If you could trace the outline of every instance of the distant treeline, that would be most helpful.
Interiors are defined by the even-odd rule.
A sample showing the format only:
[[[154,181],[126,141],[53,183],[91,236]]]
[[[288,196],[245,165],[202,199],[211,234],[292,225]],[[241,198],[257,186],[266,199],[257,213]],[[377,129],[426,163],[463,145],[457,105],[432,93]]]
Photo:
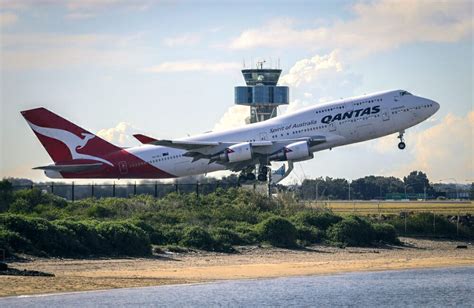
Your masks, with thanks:
[[[450,184],[431,183],[426,174],[420,171],[412,171],[402,179],[394,177],[374,176],[368,176],[354,180],[350,182],[345,179],[334,179],[330,177],[304,180],[298,189],[299,195],[302,199],[312,199],[349,200],[365,200],[394,198],[411,199],[434,199],[440,197],[446,197],[457,198],[456,193],[458,189],[464,192],[460,197],[474,199],[474,184],[456,187]]]
[[[72,202],[34,188],[16,191],[11,188],[11,183],[3,180],[0,184],[0,248],[6,249],[8,253],[25,253],[44,256],[82,257],[87,256],[138,256],[151,254],[152,245],[166,246],[171,249],[187,247],[214,251],[233,252],[236,245],[253,245],[265,243],[281,247],[295,248],[317,243],[342,246],[371,246],[379,243],[398,244],[398,233],[403,232],[406,223],[410,234],[431,235],[433,220],[430,214],[413,215],[408,218],[393,216],[382,222],[376,219],[348,216],[339,216],[327,211],[306,208],[295,200],[291,193],[272,198],[244,189],[219,189],[206,195],[170,193],[166,197],[157,199],[147,195],[141,195],[129,198],[118,198],[88,199]],[[456,224],[443,217],[438,217],[436,223],[436,235],[456,237]],[[462,225],[458,232],[460,237],[473,237],[473,226]]]
[[[474,199],[474,184],[466,185],[460,185],[445,183],[431,183],[426,174],[420,171],[412,171],[402,179],[394,177],[368,176],[350,181],[346,179],[329,177],[303,180],[302,184],[289,186],[279,185],[272,187],[272,192],[286,192],[291,191],[297,198],[305,200],[349,200],[396,199],[420,199],[451,198]],[[141,181],[137,183],[119,184],[92,184],[74,185],[70,183],[53,182],[47,183],[35,183],[26,179],[8,179],[15,189],[21,189],[35,187],[57,195],[70,200],[75,200],[92,197],[100,198],[105,197],[127,197],[141,194],[145,194],[160,198],[172,192],[183,193],[210,194],[219,188],[235,188],[240,186],[237,175],[231,175],[218,180],[212,177],[198,176],[190,177],[186,179],[179,179],[174,183],[166,183],[155,181]]]

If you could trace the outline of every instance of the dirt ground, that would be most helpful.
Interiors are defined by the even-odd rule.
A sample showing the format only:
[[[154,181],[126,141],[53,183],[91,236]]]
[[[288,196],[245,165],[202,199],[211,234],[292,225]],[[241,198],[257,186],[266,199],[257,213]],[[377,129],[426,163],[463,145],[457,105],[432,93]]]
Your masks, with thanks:
[[[173,253],[162,254],[149,258],[95,259],[56,259],[28,258],[24,261],[8,263],[10,267],[54,273],[55,277],[0,276],[0,296],[7,296],[92,290],[131,287],[189,283],[236,279],[263,278],[289,276],[322,275],[347,272],[389,270],[420,268],[462,266],[474,266],[474,247],[472,243],[437,240],[401,238],[404,243],[402,247],[362,248],[339,248],[316,245],[304,250],[290,250],[267,247],[238,247],[239,253],[229,254],[203,252]],[[467,249],[457,249],[456,245],[467,245]]]

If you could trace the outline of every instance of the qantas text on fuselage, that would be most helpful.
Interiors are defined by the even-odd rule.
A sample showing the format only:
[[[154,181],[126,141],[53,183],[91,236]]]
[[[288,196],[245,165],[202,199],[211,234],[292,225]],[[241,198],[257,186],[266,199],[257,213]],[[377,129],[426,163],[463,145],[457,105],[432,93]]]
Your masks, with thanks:
[[[44,108],[39,108],[23,111],[23,115],[55,163],[35,168],[44,170],[47,176],[54,178],[170,178],[207,173],[219,170],[226,170],[251,172],[256,165],[260,166],[259,173],[273,161],[301,161],[313,158],[315,152],[384,136],[398,132],[400,140],[399,148],[404,149],[403,133],[406,129],[422,122],[438,111],[439,104],[429,99],[413,95],[405,90],[393,90],[355,97],[312,106],[299,111],[262,122],[220,132],[212,132],[185,138],[170,140],[162,140],[142,135],[134,135],[143,145],[130,148],[121,148],[108,142]]]

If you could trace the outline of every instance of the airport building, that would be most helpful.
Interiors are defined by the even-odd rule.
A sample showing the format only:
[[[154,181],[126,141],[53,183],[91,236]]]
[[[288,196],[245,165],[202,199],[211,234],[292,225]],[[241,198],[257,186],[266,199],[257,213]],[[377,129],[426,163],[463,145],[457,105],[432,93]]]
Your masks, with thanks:
[[[277,85],[282,69],[263,68],[264,61],[258,63],[257,68],[243,69],[242,73],[247,86],[239,86],[235,87],[235,104],[249,106],[250,108],[250,114],[249,123],[261,122],[277,116],[277,107],[280,105],[284,105],[289,104],[289,88],[286,86],[279,86]]]

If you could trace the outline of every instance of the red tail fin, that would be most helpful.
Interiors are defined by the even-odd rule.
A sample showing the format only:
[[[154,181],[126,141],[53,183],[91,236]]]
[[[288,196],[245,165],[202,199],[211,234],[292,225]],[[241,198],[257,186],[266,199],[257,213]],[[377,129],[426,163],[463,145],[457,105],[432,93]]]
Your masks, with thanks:
[[[33,109],[20,112],[28,123],[54,162],[62,162],[74,160],[79,160],[100,161],[107,164],[112,165],[109,161],[102,159],[108,154],[120,150],[120,148],[108,142],[80,127],[59,116],[44,108]]]
[[[141,134],[134,134],[133,136],[139,141],[143,144],[147,144],[153,142],[158,140],[151,137]]]

